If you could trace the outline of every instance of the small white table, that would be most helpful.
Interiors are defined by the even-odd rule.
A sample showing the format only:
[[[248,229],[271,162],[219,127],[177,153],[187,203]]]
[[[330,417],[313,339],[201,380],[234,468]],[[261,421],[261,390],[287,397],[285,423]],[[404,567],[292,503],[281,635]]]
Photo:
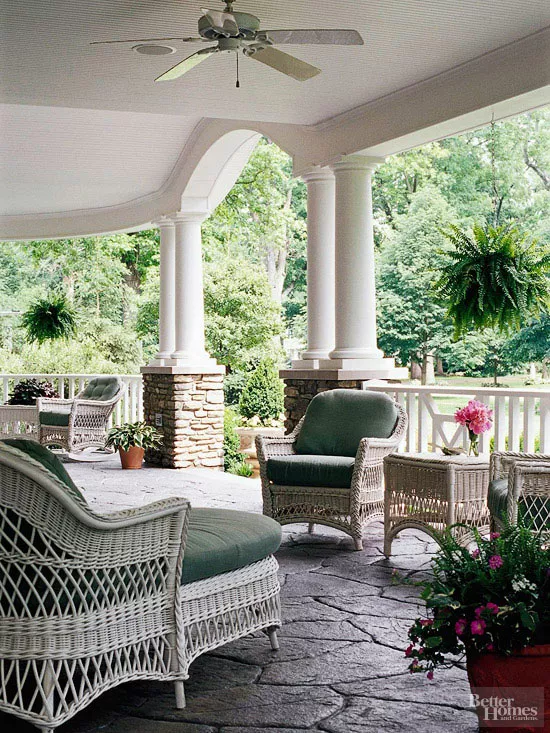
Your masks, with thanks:
[[[11,405],[0,405],[0,439],[19,437],[23,437],[29,439],[38,440],[38,430],[39,418],[36,406]]]
[[[456,523],[463,523],[475,528],[482,533],[489,531],[490,517],[487,505],[487,495],[489,480],[489,462],[487,457],[467,456],[463,454],[454,456],[432,453],[395,453],[384,458],[385,493],[384,510],[384,553],[388,558],[391,553],[391,544],[396,535],[405,528],[415,528],[426,532],[437,540],[437,533]],[[471,541],[471,532],[461,532],[458,537],[466,542]]]

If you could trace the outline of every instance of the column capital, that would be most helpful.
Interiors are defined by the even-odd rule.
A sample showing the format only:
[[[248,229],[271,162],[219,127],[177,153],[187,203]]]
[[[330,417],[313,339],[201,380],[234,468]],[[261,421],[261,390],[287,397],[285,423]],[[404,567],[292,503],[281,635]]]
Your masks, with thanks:
[[[352,155],[341,156],[343,158],[330,165],[335,174],[340,171],[359,170],[374,170],[385,161],[385,158],[379,157],[356,154]]]
[[[174,226],[174,221],[171,215],[164,215],[157,219],[152,222],[153,226],[160,229],[165,227],[170,228]]]
[[[319,181],[334,180],[334,174],[332,170],[328,167],[315,166],[310,169],[302,173],[300,177],[307,183]]]
[[[171,216],[174,223],[183,222],[193,222],[202,223],[210,215],[211,211],[180,211]]]

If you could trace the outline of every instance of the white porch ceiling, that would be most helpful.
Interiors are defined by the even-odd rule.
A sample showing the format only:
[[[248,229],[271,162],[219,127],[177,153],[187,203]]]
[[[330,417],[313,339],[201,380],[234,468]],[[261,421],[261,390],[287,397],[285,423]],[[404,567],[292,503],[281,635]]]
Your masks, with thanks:
[[[323,74],[302,84],[241,56],[241,89],[235,89],[234,58],[221,53],[172,83],[154,83],[155,76],[198,47],[171,41],[178,53],[160,57],[137,55],[130,46],[89,46],[92,40],[195,34],[201,1],[191,0],[0,0],[0,238],[23,238],[97,232],[134,227],[180,207],[182,193],[188,201],[202,197],[208,187],[208,201],[216,201],[248,157],[253,133],[265,133],[293,155],[297,171],[328,162],[339,155],[372,148],[382,153],[396,152],[390,141],[400,139],[402,147],[424,141],[416,132],[424,129],[436,138],[440,124],[466,114],[461,123],[450,123],[441,134],[451,134],[472,120],[507,114],[506,100],[521,99],[517,111],[550,101],[550,29],[550,2],[543,0],[335,0],[329,3],[253,0],[236,0],[236,8],[259,16],[264,28],[350,27],[359,30],[365,41],[364,47],[288,47],[288,51],[321,68]],[[467,116],[486,107],[482,117]]]
[[[236,0],[237,9],[257,14],[265,28],[349,27],[358,29],[366,42],[363,47],[289,47],[289,51],[322,69],[322,74],[303,85],[249,59],[241,59],[241,89],[235,89],[234,57],[222,54],[199,66],[175,83],[154,83],[154,78],[177,60],[203,46],[174,42],[178,54],[162,57],[143,56],[131,51],[131,46],[90,46],[90,41],[115,38],[140,38],[149,36],[196,35],[201,3],[197,0],[24,0],[2,0],[2,102],[131,111],[194,116],[199,109],[201,116],[303,124],[313,124],[357,106],[440,73],[473,58],[532,33],[550,24],[550,3],[546,0],[334,0],[330,2],[290,2],[286,0]]]

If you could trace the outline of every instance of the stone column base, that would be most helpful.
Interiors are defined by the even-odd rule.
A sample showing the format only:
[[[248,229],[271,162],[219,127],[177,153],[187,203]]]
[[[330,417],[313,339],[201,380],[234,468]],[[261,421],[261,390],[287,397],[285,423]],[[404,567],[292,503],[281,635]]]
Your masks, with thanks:
[[[223,368],[218,367],[214,373],[190,373],[186,370],[173,367],[146,367],[142,369],[143,379],[144,420],[163,434],[163,446],[159,449],[146,452],[145,460],[148,464],[172,468],[191,468],[200,467],[223,470],[223,433],[224,413]]]

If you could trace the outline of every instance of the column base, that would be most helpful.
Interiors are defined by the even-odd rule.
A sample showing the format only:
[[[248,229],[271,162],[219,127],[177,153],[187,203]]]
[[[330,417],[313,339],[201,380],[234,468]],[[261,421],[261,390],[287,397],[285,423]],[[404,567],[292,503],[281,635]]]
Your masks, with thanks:
[[[355,373],[360,372],[364,374],[364,379],[408,379],[408,369],[405,367],[396,367],[394,358],[380,357],[382,358],[363,358],[359,359],[353,358],[332,358],[324,360],[320,360],[319,369],[325,371],[333,371],[342,372],[341,378],[345,378],[345,373]]]
[[[204,368],[200,371],[191,371],[191,367],[159,366],[149,366],[142,368],[144,390],[143,394],[144,420],[155,427],[163,435],[163,445],[158,449],[146,451],[145,459],[149,464],[171,468],[194,468],[201,467],[223,471],[223,427],[224,419],[223,366],[216,365],[210,369]]]

